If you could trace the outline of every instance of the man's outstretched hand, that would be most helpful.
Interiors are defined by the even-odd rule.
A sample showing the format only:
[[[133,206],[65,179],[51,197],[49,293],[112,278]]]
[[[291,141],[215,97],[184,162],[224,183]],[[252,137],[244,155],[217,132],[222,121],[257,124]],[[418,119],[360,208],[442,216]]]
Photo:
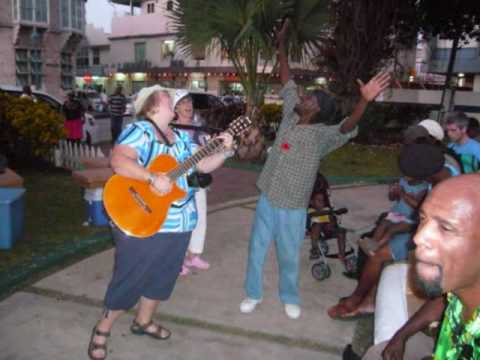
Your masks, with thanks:
[[[360,88],[361,95],[363,99],[369,102],[375,99],[382,91],[386,89],[390,82],[390,73],[381,72],[376,75],[365,85],[360,79],[357,79],[357,83],[359,84]]]

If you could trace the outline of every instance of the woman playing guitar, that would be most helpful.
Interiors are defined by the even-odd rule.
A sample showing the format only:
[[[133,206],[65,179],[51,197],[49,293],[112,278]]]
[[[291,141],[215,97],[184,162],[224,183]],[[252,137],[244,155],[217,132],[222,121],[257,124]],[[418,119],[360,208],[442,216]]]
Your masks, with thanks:
[[[197,219],[196,209],[192,191],[187,185],[186,174],[178,177],[174,183],[166,174],[153,172],[146,168],[159,156],[167,154],[180,163],[194,153],[196,146],[186,132],[179,130],[172,130],[169,125],[174,116],[171,97],[167,91],[157,85],[141,90],[135,102],[135,109],[138,121],[126,127],[118,139],[111,156],[111,165],[115,173],[123,177],[142,183],[148,183],[152,192],[160,197],[164,196],[177,187],[188,195],[184,198],[174,202],[169,209],[159,230],[154,235],[140,239],[131,235],[112,224],[112,232],[116,247],[114,272],[106,293],[104,302],[105,310],[103,316],[93,329],[87,353],[91,359],[105,359],[107,355],[107,340],[115,320],[126,311],[139,302],[137,313],[129,330],[136,335],[146,335],[159,340],[164,340],[170,337],[170,331],[152,322],[153,315],[160,301],[169,299],[180,272],[192,231],[195,227]],[[208,173],[222,165],[225,159],[224,152],[218,152],[199,161],[196,166],[197,170]],[[223,141],[223,148],[226,152],[231,149],[233,140],[231,134],[223,133],[217,137]]]

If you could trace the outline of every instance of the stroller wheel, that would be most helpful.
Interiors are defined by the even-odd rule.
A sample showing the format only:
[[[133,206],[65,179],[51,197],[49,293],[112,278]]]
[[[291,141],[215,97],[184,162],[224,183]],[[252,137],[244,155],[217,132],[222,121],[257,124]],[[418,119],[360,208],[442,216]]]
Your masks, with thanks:
[[[310,260],[315,260],[320,258],[321,252],[320,254],[320,249],[317,247],[315,246],[310,249],[310,254],[309,256]]]
[[[351,254],[353,255],[347,257],[345,260],[345,270],[349,273],[355,273],[357,269],[357,257],[355,254]]]
[[[319,246],[322,254],[324,255],[322,256],[327,256],[329,252],[329,246],[326,240],[321,240],[319,242]]]
[[[328,278],[330,276],[331,272],[329,265],[323,261],[313,264],[311,270],[312,275],[316,280],[321,281]]]

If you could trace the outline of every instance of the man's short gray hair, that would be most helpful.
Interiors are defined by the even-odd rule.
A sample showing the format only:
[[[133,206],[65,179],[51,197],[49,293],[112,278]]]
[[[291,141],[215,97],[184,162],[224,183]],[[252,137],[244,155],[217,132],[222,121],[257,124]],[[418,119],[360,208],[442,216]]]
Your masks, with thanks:
[[[469,123],[469,119],[467,115],[463,112],[459,111],[452,111],[454,112],[450,112],[445,115],[445,124],[447,125],[454,124],[458,126],[460,128],[464,129],[468,128]]]

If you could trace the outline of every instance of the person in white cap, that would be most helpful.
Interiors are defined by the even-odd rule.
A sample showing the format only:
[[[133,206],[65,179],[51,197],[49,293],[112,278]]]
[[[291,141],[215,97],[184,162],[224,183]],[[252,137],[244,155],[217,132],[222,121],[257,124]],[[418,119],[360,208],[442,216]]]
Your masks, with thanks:
[[[203,253],[206,235],[207,223],[207,188],[208,184],[197,184],[197,190],[195,193],[195,202],[197,207],[198,219],[197,224],[192,233],[186,257],[180,275],[186,275],[190,273],[190,268],[196,268],[202,270],[209,270],[210,264],[199,256]],[[193,100],[188,91],[184,89],[177,89],[175,92],[173,105],[175,113],[175,123],[180,125],[195,126],[200,128],[187,130],[194,143],[201,146],[205,145],[209,137],[205,132],[201,131],[200,126],[206,125],[195,121],[193,104]]]
[[[197,214],[193,192],[187,182],[187,176],[183,175],[176,180],[176,184],[187,193],[186,198],[173,203],[159,232],[148,238],[139,239],[125,233],[112,224],[112,232],[116,247],[113,275],[108,287],[104,301],[104,314],[93,328],[88,349],[88,356],[94,360],[105,359],[108,353],[107,342],[112,326],[117,318],[138,303],[136,315],[130,328],[131,333],[135,335],[144,335],[159,340],[167,340],[171,334],[169,330],[153,322],[153,316],[160,302],[169,299],[181,269],[192,232],[197,223]],[[122,176],[149,183],[152,190],[161,195],[169,193],[172,187],[172,182],[166,174],[150,172],[148,167],[153,160],[162,154],[168,154],[181,163],[191,156],[197,147],[185,131],[174,130],[169,126],[174,117],[171,98],[168,92],[160,86],[156,85],[141,90],[134,104],[137,117],[137,121],[127,126],[120,135],[112,152],[111,165],[114,172]],[[223,152],[219,152],[203,159],[196,166],[197,170],[208,173],[222,165],[226,157]],[[233,140],[231,134],[223,133],[218,136],[227,150],[232,148]]]
[[[404,144],[419,143],[425,143],[434,145],[440,147],[443,151],[447,167],[450,167],[454,169],[455,173],[462,173],[463,171],[460,156],[451,149],[446,146],[443,142],[445,135],[445,133],[442,127],[436,120],[426,119],[419,122],[418,124],[409,126],[405,131],[403,140]],[[397,185],[392,187],[393,190],[398,189]]]

